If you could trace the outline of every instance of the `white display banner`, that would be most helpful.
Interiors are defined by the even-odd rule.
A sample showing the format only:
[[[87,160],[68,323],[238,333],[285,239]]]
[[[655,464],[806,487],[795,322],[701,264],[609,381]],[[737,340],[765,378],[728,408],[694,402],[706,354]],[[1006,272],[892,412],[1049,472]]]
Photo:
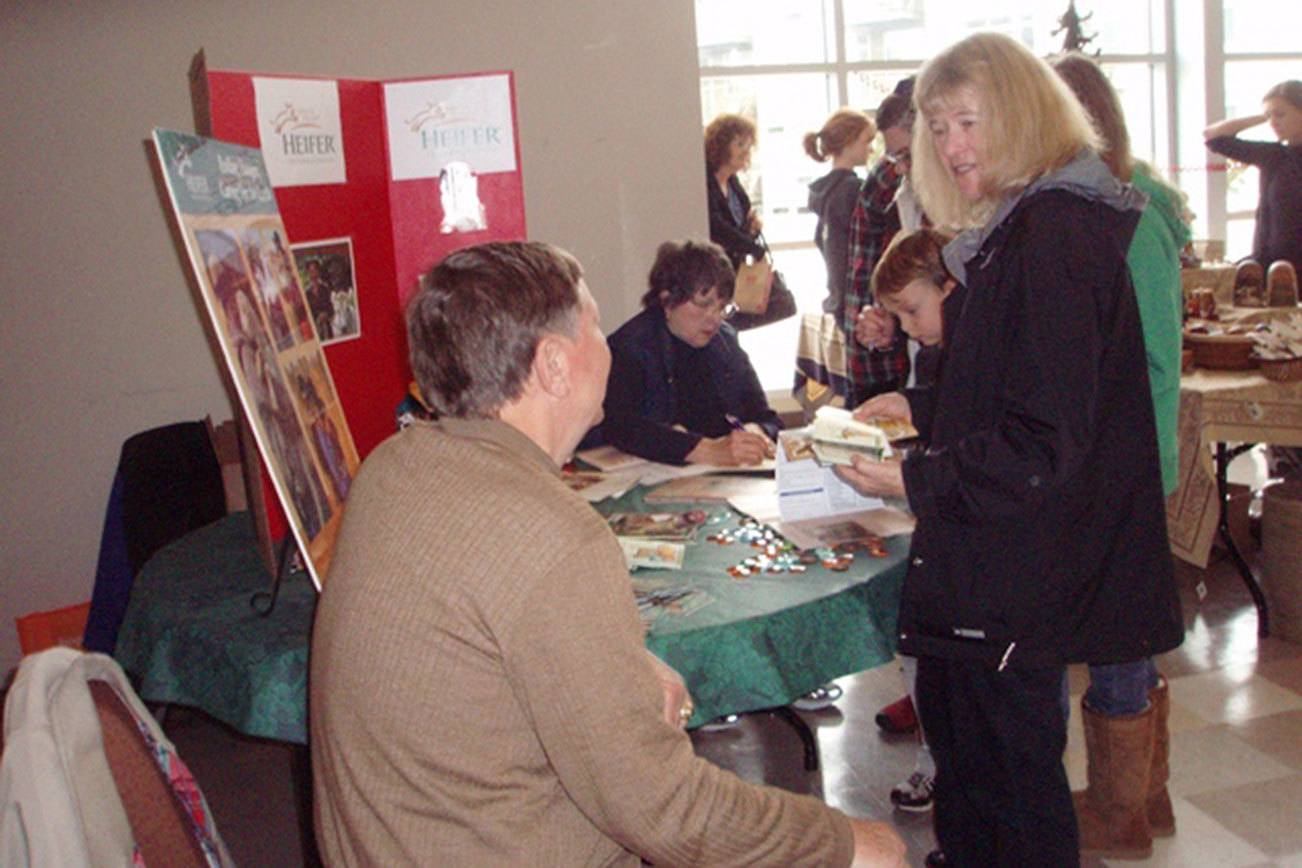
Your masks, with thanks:
[[[337,81],[331,80],[253,77],[258,132],[266,169],[274,187],[343,183],[347,181]]]
[[[393,181],[437,177],[450,162],[464,162],[476,174],[516,171],[514,132],[509,78],[506,74],[422,81],[389,83],[384,86],[390,164]]]

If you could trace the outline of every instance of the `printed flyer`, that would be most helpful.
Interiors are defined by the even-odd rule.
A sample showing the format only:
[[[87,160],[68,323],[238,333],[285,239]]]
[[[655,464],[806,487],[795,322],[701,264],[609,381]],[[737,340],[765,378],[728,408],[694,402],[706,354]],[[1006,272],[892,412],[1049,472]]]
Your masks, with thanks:
[[[359,459],[316,333],[260,150],[156,128],[153,137],[169,196],[196,280],[229,371],[291,529],[318,590],[327,571],[344,504]]]

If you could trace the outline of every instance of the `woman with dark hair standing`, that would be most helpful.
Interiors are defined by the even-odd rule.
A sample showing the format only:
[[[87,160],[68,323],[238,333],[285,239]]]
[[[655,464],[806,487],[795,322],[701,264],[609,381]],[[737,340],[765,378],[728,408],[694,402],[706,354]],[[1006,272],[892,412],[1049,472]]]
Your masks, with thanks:
[[[732,466],[757,464],[771,456],[781,422],[769,405],[756,375],[728,320],[735,309],[731,303],[735,275],[722,249],[710,242],[666,242],[659,247],[642,302],[644,309],[608,338],[612,356],[602,427],[606,441],[625,452],[660,462]]]
[[[843,108],[834,113],[818,132],[808,132],[802,141],[805,152],[817,162],[832,161],[832,169],[809,185],[808,207],[818,218],[814,239],[826,265],[828,295],[823,304],[823,311],[836,314],[838,323],[842,321],[845,291],[848,280],[847,261],[851,219],[858,195],[860,183],[854,169],[866,164],[871,141],[877,128],[864,112]]]
[[[1153,836],[1173,836],[1176,824],[1166,784],[1169,774],[1169,689],[1149,656],[1131,661],[1089,662],[1090,686],[1080,701],[1087,748],[1089,788],[1073,795],[1084,855],[1117,858],[1147,858],[1151,853]],[[1179,399],[1183,295],[1178,254],[1191,237],[1178,191],[1156,178],[1151,168],[1133,157],[1119,97],[1099,65],[1086,56],[1075,52],[1054,59],[1051,65],[1082,102],[1102,140],[1100,156],[1117,180],[1131,183],[1150,198],[1129,247],[1127,260],[1139,307],[1156,428],[1164,495],[1169,496],[1178,485],[1177,419]]]
[[[918,75],[911,180],[935,224],[964,229],[943,251],[948,271],[967,288],[960,314],[946,334],[944,359],[935,386],[871,398],[857,413],[910,418],[928,446],[897,463],[860,461],[838,471],[863,493],[907,497],[917,519],[899,615],[899,650],[918,656],[917,708],[936,761],[935,830],[944,855],[955,865],[1079,865],[1077,824],[1062,756],[1067,736],[1067,709],[1061,697],[1067,662],[1137,660],[1178,646],[1184,632],[1168,544],[1157,445],[1138,306],[1125,259],[1145,198],[1116,180],[1094,150],[1099,140],[1080,104],[1046,63],[1007,35],[984,33],[965,38],[930,60]]]
[[[757,137],[756,125],[743,115],[725,114],[715,118],[705,129],[705,153],[709,215],[710,240],[722,247],[735,271],[749,256],[759,259],[765,255],[765,249],[758,239],[763,223],[737,175],[749,168]]]
[[[1280,269],[1292,275],[1292,281],[1296,286],[1296,270],[1302,267],[1302,80],[1288,80],[1275,85],[1263,96],[1263,114],[1223,120],[1209,126],[1204,132],[1207,148],[1216,153],[1258,168],[1260,173],[1260,192],[1251,258],[1262,268],[1269,268],[1281,260],[1289,265]],[[1239,133],[1263,123],[1269,123],[1279,142],[1250,141],[1238,138]]]

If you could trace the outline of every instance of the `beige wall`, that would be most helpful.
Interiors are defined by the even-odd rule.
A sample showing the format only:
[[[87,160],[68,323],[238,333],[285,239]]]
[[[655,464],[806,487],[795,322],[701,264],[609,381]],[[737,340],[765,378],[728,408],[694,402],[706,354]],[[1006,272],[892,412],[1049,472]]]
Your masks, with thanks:
[[[204,47],[210,68],[384,78],[508,68],[515,71],[529,236],[566,246],[584,262],[608,331],[631,315],[657,242],[706,232],[692,0],[515,0],[458,4],[428,0],[355,5],[335,0],[312,2],[93,2],[11,0],[0,5],[0,141],[4,255],[0,259],[0,464],[7,476],[0,488],[0,675],[18,661],[14,616],[90,598],[103,516],[120,443],[132,433],[168,422],[232,412],[149,174],[143,141],[154,126],[193,130],[186,75],[192,53]]]

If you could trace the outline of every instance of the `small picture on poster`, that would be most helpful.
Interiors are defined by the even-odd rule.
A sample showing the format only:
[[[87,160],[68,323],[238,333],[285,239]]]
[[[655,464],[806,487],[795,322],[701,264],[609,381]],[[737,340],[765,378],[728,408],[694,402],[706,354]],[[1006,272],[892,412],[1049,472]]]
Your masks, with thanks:
[[[323,345],[359,337],[361,333],[351,238],[337,238],[291,245],[300,283],[303,288],[308,310],[318,338]]]
[[[360,462],[317,336],[260,151],[166,130],[154,130],[154,140],[167,189],[194,275],[245,415],[315,585],[319,588],[327,571],[350,483]]]

